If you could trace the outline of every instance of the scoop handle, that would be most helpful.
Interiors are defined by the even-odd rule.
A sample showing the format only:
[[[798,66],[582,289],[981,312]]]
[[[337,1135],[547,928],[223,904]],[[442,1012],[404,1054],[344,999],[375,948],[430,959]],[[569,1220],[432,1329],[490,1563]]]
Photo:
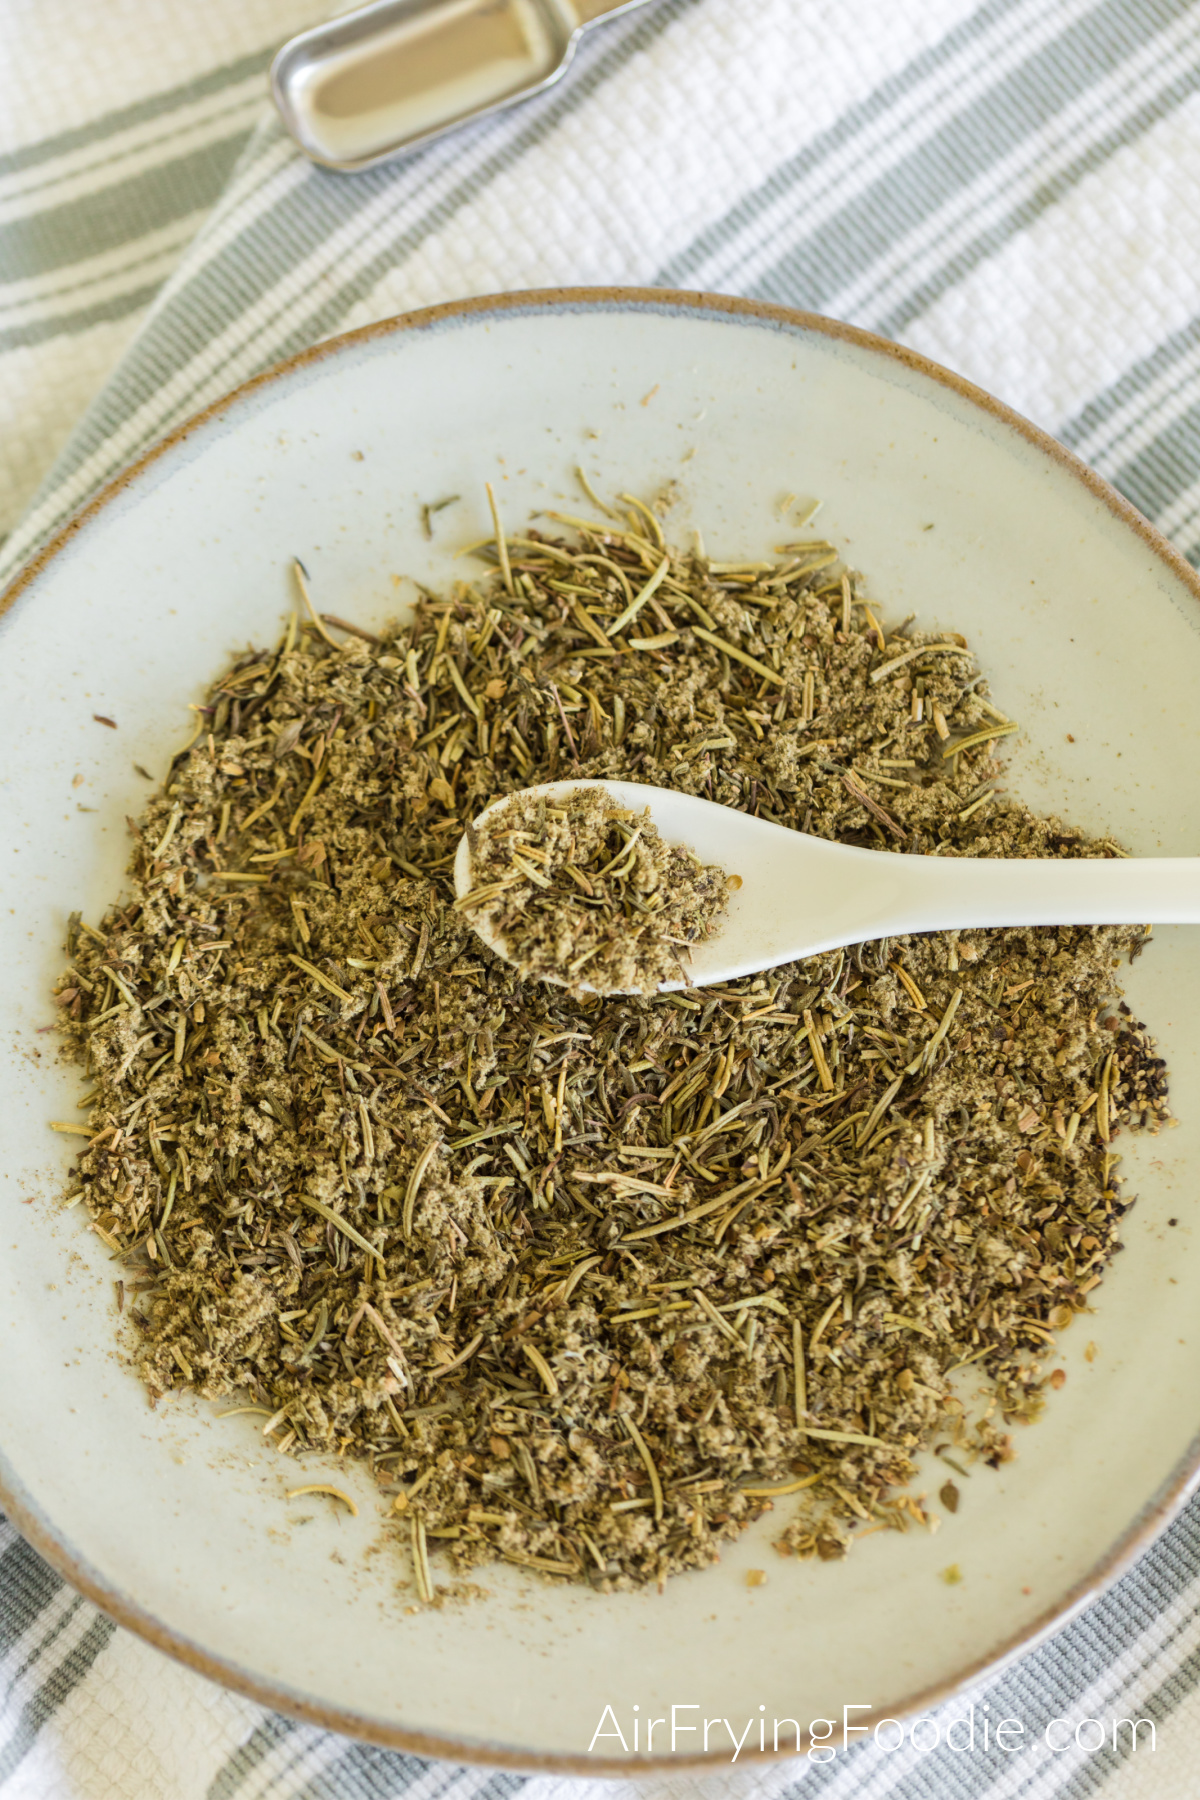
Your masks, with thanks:
[[[842,946],[887,937],[967,928],[1200,922],[1200,859],[978,859],[879,852],[830,842],[736,815],[704,845],[695,830],[690,839],[705,860],[718,861],[743,877],[742,889],[731,897],[726,928],[694,947],[689,973],[697,985],[731,979]],[[683,831],[675,841],[690,841]]]
[[[1153,923],[1200,923],[1200,858],[1154,859],[977,859],[902,855],[891,859],[902,866],[898,887],[889,906],[889,918],[895,906],[898,922],[891,929],[929,930],[1030,925]]]

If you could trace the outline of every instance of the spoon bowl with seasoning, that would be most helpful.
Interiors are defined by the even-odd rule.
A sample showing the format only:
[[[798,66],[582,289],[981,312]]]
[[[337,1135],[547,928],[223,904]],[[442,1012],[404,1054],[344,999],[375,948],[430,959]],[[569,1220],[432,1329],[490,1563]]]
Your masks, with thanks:
[[[477,887],[472,865],[472,840],[495,810],[522,798],[560,807],[582,790],[597,790],[628,815],[646,812],[666,846],[685,846],[700,865],[717,866],[728,879],[728,908],[708,933],[689,944],[680,976],[657,983],[657,992],[725,983],[835,948],[889,936],[956,929],[1122,923],[1200,924],[1200,858],[1142,858],[1018,859],[947,857],[871,850],[831,842],[686,793],[622,781],[559,781],[493,802],[460,839],[454,865],[455,890],[461,907]],[[463,910],[482,941],[505,960],[520,962],[520,946],[467,904]],[[579,982],[583,991],[628,992],[634,988]]]

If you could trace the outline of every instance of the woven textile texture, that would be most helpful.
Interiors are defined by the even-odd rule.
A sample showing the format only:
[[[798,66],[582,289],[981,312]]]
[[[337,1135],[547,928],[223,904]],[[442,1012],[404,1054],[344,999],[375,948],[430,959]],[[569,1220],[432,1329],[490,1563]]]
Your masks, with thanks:
[[[378,170],[347,178],[311,167],[294,151],[266,104],[265,68],[274,45],[331,9],[316,0],[105,0],[0,0],[0,31],[11,94],[0,128],[0,586],[105,481],[186,416],[285,356],[331,334],[420,305],[493,291],[563,284],[659,284],[745,294],[822,311],[900,340],[972,378],[1058,436],[1117,485],[1196,562],[1200,552],[1200,7],[1192,0],[657,0],[590,32],[564,84]],[[285,1800],[598,1800],[696,1800],[712,1794],[935,1800],[1181,1800],[1196,1793],[1190,1732],[1200,1726],[1200,1504],[1192,1506],[1127,1577],[1044,1646],[938,1716],[940,1744],[924,1752],[863,1747],[827,1763],[603,1784],[459,1769],[365,1747],[275,1717],[211,1686],[122,1632],[62,1584],[8,1528],[0,1530],[0,1787],[6,1800]],[[946,1746],[945,1728],[971,1701],[1027,1723],[1022,1748],[965,1754]],[[1156,1734],[1093,1751],[1070,1735],[1082,1720],[1152,1720]]]

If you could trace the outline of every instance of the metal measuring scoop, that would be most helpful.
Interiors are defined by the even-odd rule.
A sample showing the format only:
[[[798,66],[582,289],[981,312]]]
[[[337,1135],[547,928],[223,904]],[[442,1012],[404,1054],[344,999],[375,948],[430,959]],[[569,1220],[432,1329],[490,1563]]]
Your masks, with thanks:
[[[357,172],[463,123],[533,95],[561,78],[584,30],[597,21],[643,4],[646,0],[379,0],[296,36],[278,52],[271,69],[272,93],[287,130],[306,155],[330,169]]]
[[[716,864],[740,879],[720,929],[691,947],[687,985],[702,987],[761,972],[820,952],[886,936],[966,928],[1136,923],[1200,923],[1200,859],[1020,859],[941,857],[859,849],[795,831],[703,799],[670,790],[619,781],[560,781],[524,791],[554,803],[580,788],[601,788],[621,807],[641,812],[646,806],[664,841],[689,848],[705,864]],[[461,898],[472,888],[469,838],[463,835],[453,865],[456,894]],[[504,942],[474,923],[478,936],[496,953],[510,961]],[[663,992],[686,986],[680,979],[662,984]]]

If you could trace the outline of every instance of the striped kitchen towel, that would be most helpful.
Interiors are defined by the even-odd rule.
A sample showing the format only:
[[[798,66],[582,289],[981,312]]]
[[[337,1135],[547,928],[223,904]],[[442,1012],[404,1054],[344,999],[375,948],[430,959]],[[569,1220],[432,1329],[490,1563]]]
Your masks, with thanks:
[[[0,585],[103,482],[179,421],[280,358],[332,333],[416,306],[490,291],[560,284],[658,284],[738,292],[830,313],[906,342],[995,392],[1085,456],[1200,562],[1200,10],[1195,0],[656,0],[591,32],[566,82],[541,97],[377,170],[342,178],[304,163],[264,106],[270,47],[326,10],[318,0],[105,0],[0,0],[13,99],[0,144]],[[604,1784],[461,1770],[355,1744],[270,1716],[163,1659],[74,1596],[14,1535],[0,1536],[0,1788],[13,1800],[374,1800],[522,1796],[522,1800],[697,1800],[708,1793],[911,1800],[1081,1800],[1084,1795],[1181,1800],[1196,1793],[1191,1731],[1200,1728],[1200,1506],[1192,1506],[1124,1580],[1047,1644],[933,1719],[920,1747],[855,1749],[828,1762]],[[969,1706],[1025,1725],[1018,1748],[958,1751],[946,1730]]]

